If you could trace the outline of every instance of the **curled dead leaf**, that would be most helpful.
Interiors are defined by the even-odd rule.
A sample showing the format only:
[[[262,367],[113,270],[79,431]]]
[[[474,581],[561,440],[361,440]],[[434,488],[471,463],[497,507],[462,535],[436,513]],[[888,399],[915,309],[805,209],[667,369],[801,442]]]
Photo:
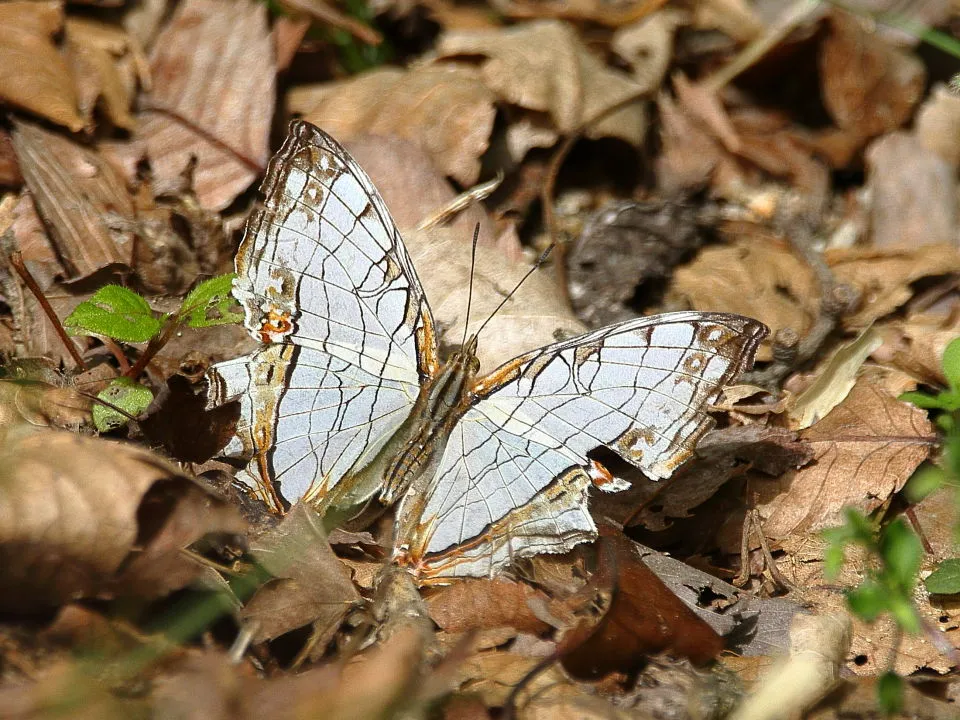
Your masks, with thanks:
[[[289,95],[289,107],[342,141],[366,133],[377,135],[392,135],[416,141],[428,151],[438,169],[465,185],[472,185],[479,178],[481,156],[487,148],[495,114],[494,95],[482,83],[478,72],[471,68],[447,63],[418,66],[405,71],[392,68],[378,69],[341,82],[296,88]]]
[[[549,626],[536,616],[528,603],[532,601],[542,603],[548,601],[548,597],[529,585],[502,578],[477,580],[466,580],[442,589],[427,599],[430,617],[446,632],[457,632],[485,628],[510,627],[522,632],[538,634],[549,630]]]
[[[32,611],[77,598],[94,596],[108,591],[137,593],[145,587],[156,590],[156,583],[139,583],[142,576],[126,564],[140,557],[168,559],[164,570],[171,571],[171,554],[176,554],[178,577],[189,579],[191,572],[179,570],[182,564],[192,565],[196,573],[203,567],[181,556],[180,549],[208,531],[239,530],[231,510],[212,515],[205,512],[220,505],[202,492],[170,464],[147,451],[129,445],[62,432],[22,431],[8,434],[0,450],[0,603],[7,610]],[[177,500],[188,497],[200,506],[188,521],[177,521],[176,544],[163,535]],[[163,537],[163,550],[151,556],[150,543]],[[159,582],[170,590],[169,577]]]
[[[556,132],[565,135],[578,128],[580,124],[630,97],[655,90],[658,80],[649,86],[643,86],[622,72],[608,67],[588,50],[570,25],[559,21],[546,20],[526,23],[505,29],[449,32],[440,38],[437,45],[438,57],[451,59],[481,56],[480,71],[483,83],[506,102],[534,112],[549,113]],[[590,137],[617,137],[635,146],[642,143],[646,130],[646,113],[639,101],[590,126],[586,133]]]
[[[83,130],[84,120],[78,110],[76,94],[70,70],[51,39],[60,31],[63,23],[63,5],[55,0],[47,0],[42,2],[20,1],[0,3],[0,99],[14,106],[19,107],[75,131]]]

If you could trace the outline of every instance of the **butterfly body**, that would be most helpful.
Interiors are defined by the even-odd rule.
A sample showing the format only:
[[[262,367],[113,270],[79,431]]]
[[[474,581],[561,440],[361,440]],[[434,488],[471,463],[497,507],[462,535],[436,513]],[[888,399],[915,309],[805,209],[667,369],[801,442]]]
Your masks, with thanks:
[[[526,353],[481,376],[475,335],[442,364],[429,304],[388,210],[367,176],[332,138],[305,122],[295,120],[285,144],[271,162],[262,188],[265,204],[252,215],[238,254],[234,294],[246,310],[246,327],[264,346],[251,356],[221,363],[210,369],[209,406],[238,399],[241,419],[225,454],[250,460],[237,480],[278,512],[303,501],[328,514],[344,513],[372,500],[396,506],[394,561],[411,568],[421,583],[446,582],[452,577],[492,575],[517,558],[545,552],[561,552],[594,538],[597,530],[587,508],[589,490],[617,491],[625,487],[587,457],[592,449],[606,445],[654,479],[666,477],[692,453],[697,440],[712,424],[705,410],[751,361],[767,328],[751,319],[720,313],[683,312],[628,321]]]

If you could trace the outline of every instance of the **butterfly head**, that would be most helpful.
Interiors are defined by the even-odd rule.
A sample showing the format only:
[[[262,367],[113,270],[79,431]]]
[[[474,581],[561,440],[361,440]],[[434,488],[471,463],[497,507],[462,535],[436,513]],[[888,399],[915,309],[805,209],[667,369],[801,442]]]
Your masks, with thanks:
[[[474,334],[450,357],[449,364],[460,369],[466,377],[471,378],[479,372],[480,366],[480,362],[477,355],[478,341],[478,336]]]

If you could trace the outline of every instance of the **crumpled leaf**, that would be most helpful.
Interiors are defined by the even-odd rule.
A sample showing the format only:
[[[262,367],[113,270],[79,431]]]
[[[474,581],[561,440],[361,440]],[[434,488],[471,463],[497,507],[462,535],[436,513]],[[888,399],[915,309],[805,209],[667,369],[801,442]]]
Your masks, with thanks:
[[[818,289],[812,271],[793,252],[786,242],[773,242],[768,238],[745,235],[728,245],[706,247],[690,264],[676,268],[668,293],[667,302],[700,310],[731,312],[753,317],[768,325],[773,331],[790,326],[802,336],[811,328],[818,311]],[[764,343],[756,356],[762,362],[771,358],[769,343]]]
[[[918,58],[867,31],[855,15],[836,9],[828,16],[826,37],[820,48],[819,60],[823,103],[840,130],[833,142],[841,155],[833,158],[834,166],[844,166],[854,151],[860,148],[865,140],[899,128],[908,120],[923,91],[925,79],[925,68]]]
[[[273,48],[264,5],[247,0],[188,0],[178,5],[176,13],[155,41],[149,62],[153,87],[138,118],[139,125],[135,138],[146,143],[157,195],[181,185],[180,176],[194,155],[198,160],[193,176],[195,192],[204,208],[222,210],[247,188],[266,164],[269,148],[269,132],[274,111],[275,73]]]
[[[713,659],[723,648],[723,641],[717,633],[668,589],[642,561],[636,544],[618,530],[601,525],[599,586],[615,588],[610,604],[599,623],[583,623],[564,635],[559,649],[563,668],[577,678],[593,679],[612,672],[628,673],[640,669],[651,653],[666,652],[676,657],[684,657],[696,664],[703,664]]]
[[[320,516],[305,504],[298,504],[286,516],[277,529],[259,538],[251,546],[250,552],[264,570],[275,577],[259,589],[242,610],[241,618],[255,627],[252,643],[263,642],[310,623],[334,631],[352,607],[361,599],[350,578],[350,572],[333,553],[327,541]]]
[[[87,122],[91,122],[96,103],[102,101],[106,116],[115,126],[131,131],[135,124],[131,109],[135,96],[138,79],[138,61],[130,39],[123,30],[110,25],[83,18],[69,18],[66,24],[67,45],[77,85],[79,107]]]
[[[173,507],[168,501],[152,507],[153,490],[164,492],[176,487],[178,496],[188,495],[195,486],[172,465],[149,452],[130,445],[63,432],[25,429],[8,435],[0,449],[0,604],[6,610],[33,611],[77,598],[97,596],[113,582],[123,566],[161,532]],[[203,535],[209,528],[202,509],[212,498],[198,490],[201,510],[189,529],[191,540]],[[181,556],[182,545],[175,548],[178,565],[189,564],[194,574],[203,567]]]
[[[392,135],[417,141],[428,151],[438,169],[465,185],[473,185],[479,177],[481,156],[487,149],[495,115],[495,96],[482,83],[478,72],[471,68],[449,64],[433,64],[414,67],[406,71],[393,68],[378,69],[341,82],[295,88],[289,94],[289,107],[341,141],[361,134]]]
[[[918,110],[915,121],[915,134],[924,147],[931,150],[954,167],[960,166],[960,98],[942,84],[937,84]]]
[[[231,296],[232,284],[235,274],[231,273],[206,280],[197,285],[184,299],[178,315],[189,327],[197,328],[242,322],[243,314],[231,310],[237,303]]]
[[[931,452],[934,435],[933,428],[924,411],[901,401],[877,384],[877,379],[867,374],[861,376],[847,397],[827,416],[801,434],[801,440],[812,445],[817,453],[813,463],[774,480],[754,485],[761,498],[758,507],[763,520],[763,532],[769,539],[776,540],[798,533],[808,534],[825,527],[840,524],[840,509],[850,505],[868,514],[903,486],[914,470]]]
[[[75,131],[83,130],[84,120],[78,110],[76,94],[70,70],[51,39],[60,32],[63,22],[63,8],[61,3],[55,0],[43,2],[21,1],[0,3],[0,99]]]
[[[844,326],[851,329],[862,328],[892,312],[908,301],[915,294],[911,285],[921,279],[960,272],[960,251],[952,245],[936,245],[912,246],[904,245],[886,248],[867,248],[831,249],[826,251],[825,258],[838,281],[850,283],[861,291],[861,304],[856,312],[843,318]]]
[[[134,247],[133,235],[129,228],[134,218],[133,203],[123,180],[114,168],[96,152],[40,127],[23,122],[16,122],[13,138],[14,146],[23,175],[67,272],[67,280],[79,280],[110,266],[131,266]]]
[[[449,32],[439,38],[436,51],[439,57],[448,59],[481,56],[480,71],[483,82],[505,102],[536,112],[548,113],[557,134],[568,134],[585,121],[632,95],[653,91],[656,85],[643,86],[622,72],[608,67],[588,50],[570,25],[559,21],[546,20],[526,23],[505,29]],[[642,103],[636,102],[593,125],[586,131],[589,138],[616,137],[635,145],[642,143],[646,130],[646,114]]]

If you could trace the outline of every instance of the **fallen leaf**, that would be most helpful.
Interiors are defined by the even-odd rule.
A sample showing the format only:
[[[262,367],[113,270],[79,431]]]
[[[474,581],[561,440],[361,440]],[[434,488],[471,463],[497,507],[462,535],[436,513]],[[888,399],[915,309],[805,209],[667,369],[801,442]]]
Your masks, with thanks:
[[[13,140],[20,166],[41,217],[45,220],[58,254],[67,272],[67,280],[80,280],[108,267],[131,267],[133,258],[133,236],[129,230],[117,226],[118,222],[133,222],[134,208],[122,178],[98,153],[32,124],[16,122]]]
[[[502,707],[515,686],[525,679],[530,672],[543,661],[542,657],[523,655],[507,650],[476,653],[463,662],[458,671],[458,685],[461,693],[479,696],[488,707]],[[529,697],[535,695],[554,685],[567,685],[572,683],[555,663],[536,674],[524,684],[524,696]]]
[[[252,642],[259,643],[311,623],[323,628],[336,628],[360,598],[351,580],[348,570],[333,553],[327,541],[320,516],[306,505],[298,504],[285,517],[279,527],[254,541],[249,550],[260,566],[275,578],[259,589],[242,610],[240,617],[254,629]]]
[[[75,131],[83,130],[84,120],[78,110],[77,99],[70,70],[51,39],[60,32],[63,22],[63,7],[61,2],[49,0],[44,2],[17,1],[0,4],[0,99]]]
[[[843,317],[844,326],[851,329],[862,328],[894,311],[912,298],[915,292],[911,285],[924,278],[940,276],[960,272],[960,250],[951,245],[926,245],[919,247],[905,245],[891,248],[842,248],[830,249],[825,252],[825,258],[838,282],[850,283],[859,290],[861,298],[859,310]]]
[[[870,373],[861,376],[846,398],[819,422],[801,433],[801,441],[812,445],[816,453],[813,463],[774,480],[766,480],[753,485],[760,497],[758,508],[763,519],[763,532],[769,539],[778,540],[796,533],[806,534],[840,523],[840,509],[849,505],[869,514],[894,493],[901,489],[914,470],[930,453],[934,436],[933,429],[924,411],[899,400],[877,384]]]
[[[138,62],[129,38],[123,30],[107,24],[81,18],[69,18],[66,24],[67,47],[77,87],[79,108],[87,124],[92,124],[92,116],[97,103],[102,101],[106,116],[115,125],[126,130],[133,130],[135,123],[131,110],[138,81]]]
[[[790,246],[772,238],[745,234],[728,245],[705,247],[690,264],[676,268],[668,292],[667,303],[698,310],[732,312],[755,318],[767,325],[775,332],[782,328],[792,328],[802,336],[811,328],[818,312],[818,291],[812,271],[791,250]],[[769,343],[764,343],[756,356],[762,362],[771,358]]]
[[[870,238],[874,247],[883,248],[894,246],[916,248],[922,245],[957,244],[958,200],[951,187],[957,168],[932,150],[928,150],[918,136],[902,132],[891,132],[871,144],[866,151],[867,187],[869,192]]]
[[[421,65],[406,71],[393,68],[378,69],[341,82],[297,88],[289,93],[289,107],[340,140],[352,138],[364,133],[396,136],[416,141],[428,152],[437,168],[464,185],[474,185],[480,173],[480,157],[487,149],[495,115],[495,97],[482,83],[479,73],[472,68],[449,64]]]
[[[137,547],[155,537],[169,517],[169,504],[141,518],[140,511],[149,505],[155,489],[161,492],[173,482],[182,491],[192,485],[174,467],[149,452],[129,445],[63,432],[44,430],[10,433],[0,449],[0,557],[0,601],[5,609],[34,611],[81,597],[92,597],[105,590]],[[191,535],[205,532],[204,525],[194,525],[189,531]]]
[[[12,143],[12,136],[5,130],[0,130],[0,186],[13,187],[18,187],[23,185],[23,178],[18,165]]]
[[[960,107],[960,98],[942,84],[937,84],[921,106],[916,115],[914,132],[920,143],[926,148],[932,151],[955,168],[960,166]]]
[[[551,627],[536,616],[528,603],[533,602],[548,602],[547,596],[528,585],[503,578],[477,580],[466,580],[445,588],[427,598],[430,616],[445,632],[461,632],[474,629],[508,627],[524,632],[538,634],[548,631]]]
[[[857,375],[864,362],[882,344],[882,340],[875,330],[869,328],[856,339],[837,350],[825,364],[813,382],[801,393],[793,398],[787,413],[788,425],[792,430],[800,430],[808,428],[824,417],[844,399],[855,384]]]
[[[612,587],[610,604],[602,618],[592,626],[585,622],[563,635],[559,649],[563,668],[577,678],[594,679],[613,672],[634,673],[646,663],[650,655],[665,652],[675,657],[687,658],[697,665],[709,662],[723,649],[723,642],[719,635],[668,589],[642,561],[635,543],[609,526],[602,526],[599,554],[601,558],[598,585]]]
[[[630,66],[632,76],[641,86],[655,88],[660,86],[673,59],[674,37],[677,29],[685,24],[684,12],[667,6],[638,21],[617,28],[610,41],[611,50]]]
[[[834,9],[826,19],[827,35],[820,47],[819,60],[823,103],[840,130],[855,139],[849,147],[855,149],[868,139],[899,128],[909,119],[923,92],[925,73],[924,65],[909,52],[893,46],[865,29],[860,19],[849,13]]]
[[[135,139],[146,143],[157,195],[180,186],[180,177],[194,155],[197,163],[193,173],[194,190],[203,207],[221,211],[246,189],[266,165],[269,148],[269,131],[274,112],[275,74],[272,40],[267,24],[266,7],[250,0],[188,0],[179,4],[173,17],[155,40],[150,58],[152,90],[143,103]]]
[[[881,330],[884,340],[884,345],[879,352],[883,355],[885,363],[892,364],[921,382],[932,385],[946,386],[949,382],[943,372],[941,359],[948,343],[960,336],[960,318],[945,317],[933,312],[885,324]]]
[[[30,378],[17,378],[15,370],[5,365],[8,376],[13,375],[14,379],[0,380],[0,444],[19,424],[27,424],[37,427],[52,427],[77,429],[80,425],[90,423],[92,401],[89,396],[82,395],[72,388],[62,387]]]
[[[622,72],[609,68],[587,49],[570,25],[559,21],[546,20],[526,23],[505,29],[449,32],[439,38],[436,50],[441,59],[481,57],[480,71],[483,82],[505,102],[533,111],[549,113],[558,134],[569,134],[583,123],[631,96],[654,92],[656,85],[643,86]],[[642,144],[646,131],[646,114],[642,103],[636,102],[589,126],[586,133],[591,138],[616,137],[636,146]]]

